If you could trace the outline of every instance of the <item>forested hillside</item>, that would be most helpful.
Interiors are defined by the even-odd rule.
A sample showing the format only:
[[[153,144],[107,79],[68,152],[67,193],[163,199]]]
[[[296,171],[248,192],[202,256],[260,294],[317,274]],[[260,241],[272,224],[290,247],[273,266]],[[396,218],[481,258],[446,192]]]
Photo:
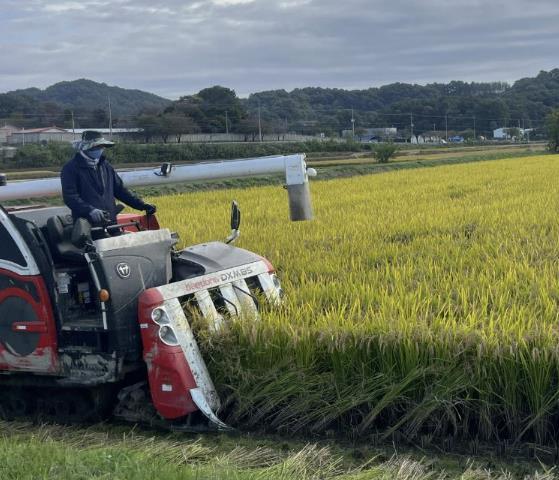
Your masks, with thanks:
[[[503,82],[484,83],[453,81],[447,84],[435,83],[423,86],[399,83],[363,90],[350,90],[319,88],[304,88],[291,91],[277,90],[251,94],[246,103],[248,110],[254,113],[260,108],[261,116],[269,123],[280,126],[287,121],[291,124],[297,123],[308,130],[317,128],[328,133],[351,128],[352,108],[356,127],[379,127],[394,126],[405,129],[413,122],[415,132],[445,129],[445,121],[454,130],[476,129],[478,134],[487,134],[495,128],[508,125],[528,128],[541,127],[545,117],[552,109],[559,106],[559,68],[548,72],[541,71],[535,78],[525,78],[517,81],[511,86]]]
[[[492,136],[493,129],[500,127],[532,128],[541,131],[547,114],[554,108],[559,107],[559,68],[548,72],[542,71],[535,77],[518,80],[512,85],[502,82],[483,83],[458,81],[421,85],[398,83],[362,90],[351,90],[309,87],[291,91],[277,90],[254,93],[246,99],[239,99],[233,90],[219,86],[206,88],[194,95],[187,95],[174,102],[139,90],[129,90],[85,80],[58,83],[44,90],[34,89],[19,90],[0,95],[0,121],[22,126],[71,125],[73,111],[76,126],[93,126],[108,125],[108,99],[110,95],[114,126],[140,126],[144,129],[146,140],[155,135],[164,137],[186,133],[241,133],[255,137],[257,132],[282,134],[289,132],[338,136],[344,130],[350,130],[354,126],[357,134],[362,129],[374,127],[397,127],[403,134],[441,131],[461,133],[466,136],[481,135]]]
[[[136,115],[148,111],[158,112],[164,109],[171,101],[148,92],[111,86],[85,79],[60,82],[43,90],[32,88],[17,90],[0,95],[0,119],[23,126],[43,126],[55,124],[61,126],[70,126],[73,112],[75,123],[86,126],[108,124],[108,103],[110,98],[112,114],[116,123],[129,124]]]

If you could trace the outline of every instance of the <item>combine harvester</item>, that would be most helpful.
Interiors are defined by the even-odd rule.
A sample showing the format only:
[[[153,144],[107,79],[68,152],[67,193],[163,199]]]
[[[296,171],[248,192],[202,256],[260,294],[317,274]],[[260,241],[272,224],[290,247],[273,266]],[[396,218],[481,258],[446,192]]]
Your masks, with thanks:
[[[258,315],[259,298],[275,304],[283,293],[271,262],[257,254],[231,245],[239,234],[240,211],[233,202],[230,235],[225,242],[211,242],[176,250],[177,235],[159,225],[156,217],[137,214],[118,215],[118,224],[95,229],[84,219],[73,222],[66,207],[0,207],[0,418],[27,417],[58,421],[91,421],[112,414],[127,421],[148,423],[185,431],[209,428],[227,429],[217,416],[220,401],[190,325],[193,314],[201,315],[217,330],[231,316]],[[181,166],[163,165],[157,170],[134,170],[120,173],[128,187],[201,180],[285,173],[291,220],[307,220],[312,218],[308,177],[317,173],[306,167],[304,154]],[[0,201],[60,195],[60,180],[56,178],[10,183],[0,186]]]

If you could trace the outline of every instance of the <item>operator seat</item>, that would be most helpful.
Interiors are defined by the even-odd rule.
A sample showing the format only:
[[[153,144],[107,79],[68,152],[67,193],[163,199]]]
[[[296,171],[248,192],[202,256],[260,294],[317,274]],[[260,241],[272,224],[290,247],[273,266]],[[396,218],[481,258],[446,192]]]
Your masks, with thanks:
[[[83,250],[77,247],[72,243],[73,221],[71,215],[65,216],[54,216],[49,218],[46,224],[51,251],[56,259],[62,260],[74,263],[86,263]]]

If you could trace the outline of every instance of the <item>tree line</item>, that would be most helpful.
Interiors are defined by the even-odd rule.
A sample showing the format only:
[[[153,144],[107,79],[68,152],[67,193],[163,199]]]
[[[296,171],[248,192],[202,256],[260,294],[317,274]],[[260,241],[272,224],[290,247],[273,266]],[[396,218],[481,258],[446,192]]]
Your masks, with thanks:
[[[291,91],[275,90],[251,94],[248,98],[239,98],[233,90],[222,86],[206,88],[194,95],[183,96],[176,101],[155,105],[150,97],[147,105],[138,100],[138,112],[122,114],[112,113],[112,127],[141,127],[141,138],[147,143],[155,137],[165,142],[171,139],[180,143],[184,134],[201,133],[233,133],[245,135],[247,140],[256,140],[260,135],[293,133],[334,137],[340,136],[344,130],[359,133],[367,128],[382,127],[396,127],[405,136],[420,133],[449,132],[462,134],[466,137],[483,136],[491,138],[493,130],[500,127],[511,129],[533,129],[534,135],[543,135],[545,119],[559,104],[559,68],[548,72],[542,71],[535,77],[518,80],[512,85],[502,82],[467,82],[457,81],[419,85],[396,83],[380,87],[361,90],[349,90],[325,88],[302,88]],[[109,126],[109,113],[106,105],[98,103],[93,109],[76,111],[53,101],[41,102],[38,98],[23,91],[16,95],[0,94],[0,119],[18,126],[46,126],[54,124],[68,128],[74,126],[84,128]]]

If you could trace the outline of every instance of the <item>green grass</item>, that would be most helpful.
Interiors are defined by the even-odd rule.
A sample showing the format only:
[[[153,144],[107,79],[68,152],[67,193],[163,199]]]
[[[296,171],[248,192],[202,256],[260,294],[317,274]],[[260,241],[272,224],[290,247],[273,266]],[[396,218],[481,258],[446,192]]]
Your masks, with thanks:
[[[304,480],[448,480],[452,479],[475,480],[506,480],[516,478],[554,480],[558,478],[550,468],[536,462],[504,460],[496,458],[484,457],[476,460],[455,455],[425,454],[418,451],[398,453],[392,450],[369,447],[365,445],[343,446],[332,443],[315,444],[271,438],[231,437],[223,435],[171,435],[122,427],[99,426],[79,428],[0,422],[0,479],[5,480],[128,480],[187,480],[191,479]]]

